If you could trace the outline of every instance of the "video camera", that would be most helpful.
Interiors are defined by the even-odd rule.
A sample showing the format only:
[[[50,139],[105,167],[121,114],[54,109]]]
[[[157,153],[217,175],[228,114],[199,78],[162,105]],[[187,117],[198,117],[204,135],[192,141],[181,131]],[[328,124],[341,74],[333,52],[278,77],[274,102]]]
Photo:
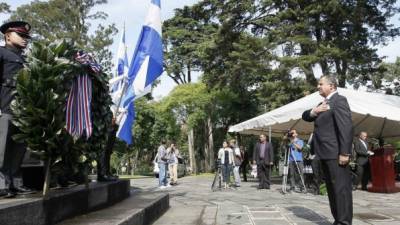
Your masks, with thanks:
[[[293,136],[294,133],[292,131],[288,131],[286,135],[288,138],[294,137]]]

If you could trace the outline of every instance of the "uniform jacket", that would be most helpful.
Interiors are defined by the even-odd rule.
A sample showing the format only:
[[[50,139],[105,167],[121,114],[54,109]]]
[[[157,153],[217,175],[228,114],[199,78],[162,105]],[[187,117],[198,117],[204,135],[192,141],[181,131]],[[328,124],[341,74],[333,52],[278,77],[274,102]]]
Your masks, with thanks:
[[[0,47],[0,109],[2,113],[11,114],[10,104],[14,97],[13,91],[15,90],[16,83],[15,81],[16,77],[15,77],[18,72],[23,68],[24,60],[21,50],[6,46],[8,47]]]

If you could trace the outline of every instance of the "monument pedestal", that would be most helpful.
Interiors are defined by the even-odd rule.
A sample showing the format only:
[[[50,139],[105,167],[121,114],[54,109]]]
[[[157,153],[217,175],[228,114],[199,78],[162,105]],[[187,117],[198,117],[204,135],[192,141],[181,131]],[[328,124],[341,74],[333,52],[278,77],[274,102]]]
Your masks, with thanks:
[[[93,182],[89,184],[89,188],[86,188],[84,184],[69,189],[51,190],[48,199],[43,199],[39,193],[33,195],[19,196],[13,199],[3,199],[0,202],[0,224],[15,225],[40,225],[55,224],[66,219],[110,206],[127,198],[130,193],[130,180],[117,180],[119,181],[101,183]]]

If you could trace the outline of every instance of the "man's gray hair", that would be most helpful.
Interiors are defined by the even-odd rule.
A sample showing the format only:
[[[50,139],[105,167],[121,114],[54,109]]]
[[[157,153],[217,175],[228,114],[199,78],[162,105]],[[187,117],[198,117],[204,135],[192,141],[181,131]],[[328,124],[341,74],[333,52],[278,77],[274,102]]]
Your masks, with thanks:
[[[324,79],[329,83],[327,84],[332,84],[336,90],[336,87],[337,89],[338,83],[336,77],[331,75],[324,75],[320,77],[320,79]]]

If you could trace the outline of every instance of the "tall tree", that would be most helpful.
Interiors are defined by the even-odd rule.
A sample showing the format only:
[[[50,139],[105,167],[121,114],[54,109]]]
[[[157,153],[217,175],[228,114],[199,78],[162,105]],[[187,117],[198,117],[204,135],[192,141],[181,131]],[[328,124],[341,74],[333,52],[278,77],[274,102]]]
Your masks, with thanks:
[[[194,143],[195,141],[195,135],[198,136],[194,132],[195,128],[202,127],[208,116],[206,109],[209,105],[211,101],[211,95],[207,92],[205,84],[199,83],[194,84],[186,84],[177,86],[171,93],[162,103],[164,111],[169,111],[174,113],[176,122],[184,129],[182,130],[187,136],[190,165],[193,172],[198,173],[198,167],[197,160],[203,155],[203,151],[196,151],[196,149],[200,149],[204,146],[195,147]],[[201,130],[200,128],[195,130]]]
[[[49,42],[53,42],[62,39],[68,39],[75,43],[78,47],[94,54],[107,72],[111,69],[111,63],[112,53],[106,48],[112,44],[112,38],[117,30],[113,24],[107,26],[100,24],[98,26],[92,34],[88,33],[91,25],[90,22],[97,21],[103,21],[107,18],[107,14],[103,12],[96,12],[91,15],[91,10],[96,6],[102,4],[106,4],[108,0],[56,0],[42,1],[36,0],[28,4],[26,4],[19,7],[12,13],[11,20],[22,19],[32,24],[35,40]]]
[[[210,21],[209,16],[202,10],[201,5],[196,5],[191,7],[186,6],[181,9],[176,9],[174,17],[163,22],[163,39],[165,51],[164,54],[165,58],[164,67],[167,74],[175,83],[180,84],[190,83],[193,78],[193,72],[201,70],[200,63],[202,46],[207,45],[210,39],[210,35],[216,32],[216,24]]]
[[[254,31],[265,35],[278,46],[283,46],[284,50],[279,58],[280,63],[286,63],[300,70],[306,77],[307,81],[311,84],[315,83],[315,75],[312,68],[318,65],[324,74],[337,74],[340,86],[344,87],[347,82],[353,82],[358,80],[359,76],[365,76],[377,70],[381,61],[376,52],[377,50],[374,46],[384,43],[389,39],[399,35],[399,28],[388,22],[399,10],[394,0],[381,1],[357,0],[346,1],[328,0],[316,1],[306,0],[262,1],[259,10],[267,13],[262,20],[255,20],[251,23],[254,27]]]

